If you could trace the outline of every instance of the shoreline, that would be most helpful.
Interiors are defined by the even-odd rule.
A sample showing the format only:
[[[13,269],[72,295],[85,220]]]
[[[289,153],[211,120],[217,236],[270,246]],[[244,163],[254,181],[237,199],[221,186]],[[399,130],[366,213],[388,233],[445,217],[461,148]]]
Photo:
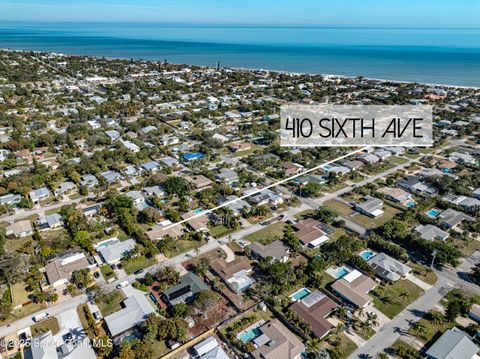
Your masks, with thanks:
[[[327,78],[349,79],[352,80],[360,77],[368,81],[379,82],[388,82],[398,84],[418,84],[419,86],[440,87],[452,89],[480,90],[480,86],[473,86],[457,85],[425,82],[402,80],[394,80],[370,77],[367,77],[360,74],[355,76],[336,74],[318,73],[291,71],[243,67],[232,67],[221,67],[221,69],[229,69],[237,71],[244,71],[251,72],[258,71],[271,72],[281,74],[287,74],[299,76],[305,75],[312,76],[321,76]],[[110,60],[130,60],[130,58],[103,56],[96,55],[78,54],[66,53],[51,51],[18,49],[4,48],[0,48],[0,51],[26,53],[30,52],[42,54],[54,54],[64,56],[81,57],[102,58]],[[168,62],[168,64],[179,66],[193,66],[206,69],[215,69],[215,66],[189,64],[187,63],[178,63]],[[135,60],[145,62],[163,62],[163,60],[149,60],[140,58],[136,58]]]

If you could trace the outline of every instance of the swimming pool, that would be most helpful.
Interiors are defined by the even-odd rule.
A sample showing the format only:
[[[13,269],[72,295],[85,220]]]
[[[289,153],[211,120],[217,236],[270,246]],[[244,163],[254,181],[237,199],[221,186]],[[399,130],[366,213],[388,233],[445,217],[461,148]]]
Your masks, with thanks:
[[[375,253],[369,250],[365,250],[363,251],[358,255],[362,258],[367,261],[374,256],[375,256]]]
[[[407,207],[412,207],[416,205],[416,201],[411,200],[411,201],[406,202],[405,205]]]
[[[301,300],[306,297],[311,293],[307,288],[303,288],[290,295],[291,300],[293,301],[297,301]]]
[[[254,339],[261,335],[263,333],[257,328],[252,328],[238,335],[238,339],[245,343],[249,342]]]
[[[433,208],[426,212],[426,213],[429,217],[434,218],[443,211]]]
[[[105,247],[105,248],[119,241],[118,239],[111,239],[113,240],[108,240],[103,242],[99,244],[95,247],[97,250],[102,248]]]
[[[197,214],[203,211],[203,209],[202,208],[198,208],[194,210],[194,214]]]
[[[348,268],[342,267],[336,274],[336,278],[339,279],[343,278],[345,276],[350,273],[350,270],[346,269]]]

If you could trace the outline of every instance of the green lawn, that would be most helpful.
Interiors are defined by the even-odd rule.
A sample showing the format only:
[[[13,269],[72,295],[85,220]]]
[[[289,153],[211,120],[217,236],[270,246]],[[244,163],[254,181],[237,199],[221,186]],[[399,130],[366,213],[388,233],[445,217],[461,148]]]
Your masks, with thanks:
[[[123,268],[127,274],[131,274],[139,270],[153,265],[157,263],[156,262],[155,258],[147,258],[143,256],[138,256],[127,260],[124,260],[122,263]]]
[[[392,319],[411,303],[423,294],[423,290],[419,287],[410,281],[405,279],[402,279],[391,285],[380,285],[374,290],[373,297],[373,302],[375,307],[387,316]],[[408,294],[404,297],[401,295],[405,293]]]
[[[424,334],[417,334],[417,331],[413,327],[409,329],[409,333],[417,337],[421,342],[428,343],[433,342],[433,339],[436,339],[440,334],[444,332],[448,329],[455,327],[455,323],[453,322],[449,323],[445,321],[444,323],[440,324],[435,324],[428,319],[428,312],[423,318],[418,321],[418,324],[425,328]]]
[[[295,215],[294,216],[295,219],[299,220],[303,220],[309,217],[315,213],[315,210],[311,209],[307,209],[309,210],[305,210]]]
[[[258,231],[248,235],[243,239],[253,242],[259,242],[263,244],[267,244],[272,242],[276,239],[279,239],[283,237],[283,232],[286,226],[285,223],[280,221],[270,225]]]
[[[51,330],[53,335],[56,335],[60,330],[59,324],[57,319],[55,317],[51,317],[31,326],[31,330],[33,338],[34,337]]]
[[[325,203],[326,206],[340,214],[341,214],[347,217],[365,228],[378,227],[382,225],[397,215],[401,211],[386,204],[383,206],[384,214],[376,218],[372,218],[356,212],[352,207],[347,204],[334,199],[326,202]],[[354,216],[350,216],[352,213],[356,213]]]
[[[455,247],[461,252],[464,257],[468,257],[470,256],[477,251],[480,250],[480,241],[472,239],[467,241],[461,240],[455,240],[454,243]]]
[[[344,333],[341,333],[337,335],[332,335],[325,340],[320,343],[320,348],[322,349],[337,350],[339,355],[338,358],[347,358],[351,353],[357,349],[356,344],[351,341]]]
[[[105,265],[100,267],[100,270],[103,276],[107,282],[111,279],[116,277],[114,270],[112,269],[110,265]]]
[[[175,240],[172,245],[172,246],[167,249],[163,249],[164,253],[167,257],[173,257],[180,254],[188,252],[195,249],[195,248],[200,247],[204,244],[205,244],[205,241],[183,240]]]
[[[115,312],[121,309],[121,304],[124,299],[123,293],[119,290],[115,290],[113,291],[96,297],[96,302],[102,315],[106,316]]]
[[[233,230],[223,225],[218,225],[216,226],[210,227],[209,230],[210,234],[215,238],[219,238],[233,232]]]
[[[424,282],[428,284],[433,285],[437,282],[438,279],[436,274],[432,271],[430,271],[424,266],[420,264],[412,262],[410,262],[406,264],[412,268],[414,276],[418,278]]]
[[[25,303],[30,302],[29,296],[31,293],[26,290],[25,287],[25,283],[21,282],[20,283],[14,284],[11,286],[13,301],[12,299],[13,305],[14,307]]]
[[[388,160],[389,162],[395,164],[395,165],[399,165],[404,164],[408,162],[408,160],[404,158],[396,156],[392,156],[388,158]]]

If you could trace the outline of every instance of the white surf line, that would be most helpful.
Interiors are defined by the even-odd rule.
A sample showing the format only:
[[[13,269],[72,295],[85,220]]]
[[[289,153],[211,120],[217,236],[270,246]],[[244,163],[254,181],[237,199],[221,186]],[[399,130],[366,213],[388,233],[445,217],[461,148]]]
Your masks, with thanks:
[[[277,186],[285,183],[309,173],[318,170],[324,166],[346,158],[363,151],[372,146],[366,146],[359,149],[350,152],[346,154],[302,172],[302,173],[291,176],[285,179],[279,181],[257,190],[249,194],[244,195],[233,200],[225,202],[220,205],[210,209],[205,210],[186,219],[168,225],[163,228],[165,230],[180,225],[189,221],[203,216],[213,212],[219,209],[262,192],[266,190]]]

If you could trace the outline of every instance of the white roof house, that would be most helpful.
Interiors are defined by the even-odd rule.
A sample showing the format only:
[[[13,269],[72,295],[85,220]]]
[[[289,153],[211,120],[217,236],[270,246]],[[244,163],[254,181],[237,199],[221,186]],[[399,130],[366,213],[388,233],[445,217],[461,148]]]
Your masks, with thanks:
[[[228,356],[221,347],[217,341],[212,335],[193,347],[194,352],[199,358],[206,359],[228,359]]]
[[[109,264],[117,263],[122,259],[124,255],[133,250],[136,246],[136,242],[132,239],[128,239],[124,241],[117,240],[109,241],[100,244],[95,248],[100,255],[103,260]]]
[[[46,187],[42,187],[42,188],[37,189],[30,192],[29,195],[29,196],[33,203],[37,203],[42,200],[48,198],[50,193]]]
[[[120,310],[105,317],[105,321],[110,332],[113,337],[126,331],[144,322],[150,313],[154,313],[155,311],[143,292],[137,290],[132,288],[132,294],[123,301],[123,308]]]

